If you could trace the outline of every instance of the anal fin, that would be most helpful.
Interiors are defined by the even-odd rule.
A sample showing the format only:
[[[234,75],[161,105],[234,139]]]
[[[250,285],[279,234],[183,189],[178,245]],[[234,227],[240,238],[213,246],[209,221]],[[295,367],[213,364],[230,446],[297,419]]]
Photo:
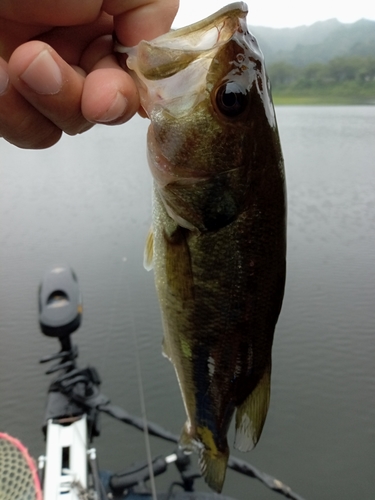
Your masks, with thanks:
[[[262,377],[253,391],[246,399],[241,406],[237,408],[236,417],[236,430],[234,446],[238,450],[246,452],[254,448],[259,440],[261,434],[268,410],[270,398],[270,384],[271,364],[269,364]]]

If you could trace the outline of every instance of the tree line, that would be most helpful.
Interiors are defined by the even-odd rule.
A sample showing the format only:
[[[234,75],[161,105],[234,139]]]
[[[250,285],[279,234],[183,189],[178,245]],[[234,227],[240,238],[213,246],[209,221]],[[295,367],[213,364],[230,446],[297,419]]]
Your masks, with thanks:
[[[327,63],[321,63],[317,62],[301,67],[282,61],[271,64],[268,68],[268,73],[274,90],[278,91],[287,90],[298,90],[341,86],[349,84],[352,88],[361,86],[370,87],[375,89],[375,56],[362,57],[356,56],[336,57]]]

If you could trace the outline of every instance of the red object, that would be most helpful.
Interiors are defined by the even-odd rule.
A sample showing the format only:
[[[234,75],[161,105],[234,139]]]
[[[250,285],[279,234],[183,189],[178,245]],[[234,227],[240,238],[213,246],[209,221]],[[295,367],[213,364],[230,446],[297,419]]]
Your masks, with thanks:
[[[5,433],[0,433],[0,496],[2,500],[16,500],[20,498],[29,498],[35,500],[42,500],[42,492],[38,476],[36,465],[33,459],[29,454],[27,448],[17,439]]]

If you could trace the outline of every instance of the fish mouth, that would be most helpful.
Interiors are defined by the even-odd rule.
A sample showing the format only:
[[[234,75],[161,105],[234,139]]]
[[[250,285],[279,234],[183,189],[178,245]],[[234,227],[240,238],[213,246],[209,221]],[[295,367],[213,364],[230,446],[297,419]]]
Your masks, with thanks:
[[[169,49],[185,51],[204,51],[209,50],[218,44],[224,43],[232,37],[234,32],[238,30],[239,19],[245,19],[248,13],[248,5],[244,2],[235,2],[224,7],[210,16],[202,20],[187,26],[174,30],[172,30],[156,38],[151,42],[145,42],[150,44],[155,48]],[[156,61],[154,52],[154,64],[160,66],[160,60]],[[150,63],[147,67],[150,68]]]
[[[167,106],[170,114],[181,114],[181,107],[186,111],[199,102],[206,87],[206,76],[212,61],[220,47],[224,45],[238,32],[243,34],[247,32],[246,16],[248,11],[247,5],[243,2],[237,2],[227,6],[205,19],[191,25],[164,34],[151,41],[141,41],[136,47],[128,48],[115,43],[114,50],[127,55],[126,62],[123,60],[123,68],[127,67],[137,84],[140,95],[141,103],[149,118],[155,103],[161,103],[163,107]],[[194,82],[194,89],[191,88],[191,82]]]
[[[140,65],[149,72],[163,64],[163,53],[158,50],[188,51],[197,52],[205,51],[211,49],[219,43],[225,43],[233,34],[238,28],[238,18],[246,19],[248,12],[248,5],[244,2],[235,2],[224,7],[210,16],[202,20],[187,26],[174,30],[172,30],[156,38],[150,42],[143,40],[137,45],[142,47],[142,55]],[[136,47],[129,47],[123,46],[115,37],[114,42],[114,51],[121,54],[129,55],[131,60]],[[128,67],[132,70],[132,62],[127,62]],[[153,50],[152,54],[149,49]]]

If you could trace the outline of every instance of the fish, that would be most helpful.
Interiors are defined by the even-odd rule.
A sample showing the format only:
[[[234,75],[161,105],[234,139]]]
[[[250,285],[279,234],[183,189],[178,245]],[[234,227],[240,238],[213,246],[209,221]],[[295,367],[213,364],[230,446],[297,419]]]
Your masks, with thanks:
[[[187,418],[179,442],[186,451],[198,451],[202,475],[213,490],[222,492],[229,454],[227,434],[235,414],[235,448],[245,452],[252,449],[259,440],[268,410],[270,397],[271,355],[274,332],[283,301],[286,270],[286,194],[284,164],[275,113],[263,55],[246,22],[247,4],[238,2],[228,5],[204,20],[126,49],[126,65],[138,88],[142,111],[151,120],[147,136],[148,162],[153,178],[153,207],[152,228],[147,239],[145,254],[145,268],[153,268],[164,333],[163,353],[173,364],[181,391]]]

